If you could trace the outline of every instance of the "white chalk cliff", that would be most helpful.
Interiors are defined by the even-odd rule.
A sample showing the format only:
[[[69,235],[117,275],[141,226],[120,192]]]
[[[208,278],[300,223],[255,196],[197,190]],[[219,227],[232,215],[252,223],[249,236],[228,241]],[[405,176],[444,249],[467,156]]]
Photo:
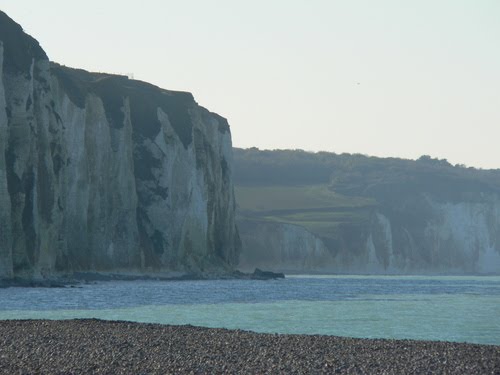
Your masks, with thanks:
[[[322,240],[301,226],[291,224],[247,219],[238,220],[238,226],[241,230],[241,239],[244,246],[239,261],[239,269],[243,271],[251,271],[257,268],[273,270],[281,272],[329,272],[335,260]]]
[[[356,227],[343,234],[351,238],[356,237],[360,241],[337,241],[334,245],[328,238],[318,236],[301,227],[288,224],[258,221],[239,220],[243,245],[240,267],[244,269],[250,269],[254,266],[265,267],[274,271],[376,274],[500,274],[500,197],[495,194],[478,193],[466,196],[461,200],[443,201],[423,192],[415,196],[407,206],[399,211],[394,207],[386,207],[386,211],[375,210],[371,213],[369,223],[364,227]]]
[[[240,243],[234,217],[235,205],[232,180],[232,154],[230,130],[226,120],[198,105],[189,93],[168,91],[143,82],[130,80],[122,76],[99,74],[64,67],[50,62],[39,44],[6,15],[0,11],[0,278],[22,277],[35,278],[76,271],[135,271],[142,272],[172,270],[195,272],[230,269],[237,261]]]

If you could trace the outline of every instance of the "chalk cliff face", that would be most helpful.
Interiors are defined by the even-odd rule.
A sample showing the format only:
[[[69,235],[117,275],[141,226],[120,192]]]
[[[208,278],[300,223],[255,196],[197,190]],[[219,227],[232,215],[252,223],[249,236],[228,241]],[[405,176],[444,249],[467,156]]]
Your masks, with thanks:
[[[238,266],[241,271],[252,271],[256,268],[274,270],[282,272],[328,272],[336,261],[320,238],[300,226],[284,223],[263,222],[257,220],[243,219],[238,221],[238,227],[241,233],[241,239],[245,249],[241,254]]]
[[[451,273],[455,274],[466,273],[477,274],[500,273],[500,201],[497,195],[482,195],[473,200],[465,198],[461,202],[436,200],[427,194],[423,194],[414,200],[414,204],[419,206],[409,207],[407,212],[399,211],[373,212],[366,236],[366,244],[360,253],[353,256],[352,252],[339,251],[336,255],[336,262],[332,269],[338,272],[388,273],[404,274],[409,273]]]
[[[237,262],[240,243],[234,219],[235,204],[232,181],[232,155],[230,131],[226,120],[198,105],[189,93],[168,91],[143,82],[130,80],[122,76],[99,74],[63,67],[50,62],[36,40],[25,34],[19,26],[0,11],[0,192],[0,278],[21,277],[39,277],[75,271],[154,271],[173,270],[191,272],[228,269]]]
[[[294,272],[317,272],[379,274],[500,274],[500,170],[483,170],[452,165],[445,160],[434,159],[425,155],[417,160],[369,157],[357,154],[309,153],[298,150],[261,151],[255,148],[246,150],[234,149],[235,179],[238,202],[238,223],[243,244],[240,267],[246,269],[257,266],[275,271]]]
[[[375,274],[500,274],[500,197],[493,195],[481,195],[469,200],[465,196],[463,201],[441,201],[431,198],[427,193],[414,198],[413,207],[407,207],[402,211],[378,208],[371,213],[367,225],[344,229],[335,241],[327,236],[316,235],[302,227],[285,223],[275,223],[262,221],[240,220],[239,224],[243,246],[239,267],[246,270],[256,266],[276,271],[291,272],[321,272]],[[356,237],[357,241],[352,241],[351,237]]]

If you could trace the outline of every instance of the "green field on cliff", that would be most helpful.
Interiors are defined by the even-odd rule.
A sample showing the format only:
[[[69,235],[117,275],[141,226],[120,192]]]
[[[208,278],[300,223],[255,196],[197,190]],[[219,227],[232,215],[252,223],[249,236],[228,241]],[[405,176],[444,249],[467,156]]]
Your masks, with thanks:
[[[262,212],[286,210],[303,210],[328,209],[357,208],[375,204],[374,200],[369,198],[346,196],[335,192],[331,190],[325,185],[317,184],[319,185],[291,186],[282,186],[278,185],[266,186],[245,186],[237,185],[236,190],[237,200],[239,208],[246,211]]]
[[[370,198],[348,196],[336,193],[330,190],[326,184],[315,184],[317,185],[293,186],[283,186],[279,185],[265,186],[235,186],[235,192],[240,217],[248,219],[288,223],[302,226],[319,235],[328,236],[333,235],[340,224],[360,224],[368,220],[370,210],[376,205],[376,201]]]

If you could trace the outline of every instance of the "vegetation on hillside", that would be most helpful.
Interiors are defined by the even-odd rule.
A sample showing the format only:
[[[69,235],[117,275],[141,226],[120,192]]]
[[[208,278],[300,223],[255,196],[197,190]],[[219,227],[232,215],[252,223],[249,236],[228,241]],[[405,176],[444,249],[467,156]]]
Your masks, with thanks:
[[[416,160],[370,157],[358,154],[312,153],[299,150],[289,150],[261,151],[256,148],[246,149],[234,149],[234,175],[239,216],[248,220],[271,221],[300,225],[321,236],[335,241],[354,233],[359,234],[367,224],[375,207],[390,210],[402,220],[414,221],[416,217],[424,217],[426,213],[411,198],[423,193],[431,194],[435,199],[452,200],[476,199],[485,193],[500,193],[500,170],[483,170],[452,165],[445,160],[434,159],[425,155]]]
[[[438,195],[452,195],[469,192],[500,192],[500,170],[486,170],[470,168],[460,165],[452,166],[446,159],[438,160],[425,155],[416,160],[372,157],[359,154],[339,154],[324,152],[312,153],[301,150],[278,150],[270,151],[252,148],[248,149],[234,149],[235,171],[235,184],[245,186],[262,186],[271,185],[292,186],[326,184],[334,191],[348,195],[373,197],[380,198],[389,187],[397,192],[414,193],[420,191],[425,191]]]
[[[375,200],[368,198],[347,196],[333,192],[324,184],[316,185],[292,186],[236,186],[235,190],[239,216],[248,219],[288,223],[302,226],[314,233],[324,235],[331,235],[337,231],[339,226],[346,224],[364,222],[368,220],[370,211],[376,204]]]

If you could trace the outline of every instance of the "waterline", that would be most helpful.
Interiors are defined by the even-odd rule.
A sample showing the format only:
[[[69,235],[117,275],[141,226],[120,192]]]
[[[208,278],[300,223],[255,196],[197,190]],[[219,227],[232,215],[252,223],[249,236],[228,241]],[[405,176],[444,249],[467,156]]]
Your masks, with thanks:
[[[430,279],[406,280],[374,276],[367,278],[293,278],[281,281],[231,281],[227,280],[165,283],[145,282],[104,283],[87,285],[80,289],[40,289],[12,288],[0,293],[0,319],[56,319],[93,318],[180,325],[187,324],[275,333],[320,334],[366,338],[386,338],[455,341],[500,345],[500,283],[493,279]]]

